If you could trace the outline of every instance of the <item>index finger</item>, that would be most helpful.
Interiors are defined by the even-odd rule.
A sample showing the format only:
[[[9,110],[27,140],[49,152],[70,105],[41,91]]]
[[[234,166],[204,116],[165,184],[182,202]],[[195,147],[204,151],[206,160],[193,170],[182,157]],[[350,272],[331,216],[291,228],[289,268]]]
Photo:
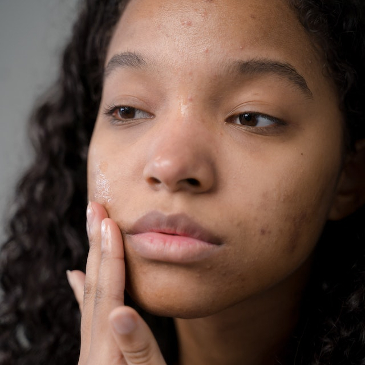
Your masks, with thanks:
[[[92,324],[91,343],[98,345],[96,346],[91,346],[90,350],[91,354],[90,357],[94,359],[106,359],[117,358],[122,355],[119,349],[116,345],[109,327],[108,318],[111,311],[117,307],[123,306],[124,302],[125,276],[125,271],[123,241],[119,227],[111,218],[105,218],[102,223],[101,258],[97,284],[94,302],[94,307]]]

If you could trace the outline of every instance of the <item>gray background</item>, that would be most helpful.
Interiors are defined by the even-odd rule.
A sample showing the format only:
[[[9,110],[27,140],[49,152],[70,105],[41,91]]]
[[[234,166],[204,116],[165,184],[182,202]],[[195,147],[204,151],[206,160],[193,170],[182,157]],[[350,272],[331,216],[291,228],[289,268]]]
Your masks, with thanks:
[[[9,208],[10,202],[14,195],[14,187],[24,168],[28,165],[32,155],[30,147],[26,137],[26,125],[28,116],[37,97],[43,93],[56,77],[62,48],[71,32],[71,26],[76,15],[77,5],[77,0],[0,0],[0,159],[0,213],[1,223]],[[3,224],[0,224],[0,240],[4,237]]]

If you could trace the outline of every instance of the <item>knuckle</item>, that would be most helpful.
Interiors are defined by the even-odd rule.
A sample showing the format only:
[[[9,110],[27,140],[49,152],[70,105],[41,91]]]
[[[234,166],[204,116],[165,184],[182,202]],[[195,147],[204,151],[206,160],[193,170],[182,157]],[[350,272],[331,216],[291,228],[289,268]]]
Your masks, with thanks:
[[[100,287],[97,287],[95,293],[95,305],[98,305],[100,302],[105,296],[105,292],[104,288]]]
[[[94,286],[91,282],[87,281],[86,280],[84,287],[84,303],[88,301],[93,295],[94,291]]]
[[[138,347],[134,349],[123,350],[123,354],[125,358],[132,362],[134,364],[150,364],[152,360],[153,354],[153,350],[150,344],[145,344],[141,347]]]
[[[108,261],[112,260],[111,259],[111,257],[109,253],[102,250],[101,253],[100,264],[101,266],[105,265],[104,266],[108,265]]]
[[[114,302],[118,302],[122,303],[124,298],[123,299],[123,294],[116,292],[111,291],[111,292],[102,287],[98,287],[95,292],[95,306],[101,305],[99,304],[104,301],[110,302],[108,301]]]

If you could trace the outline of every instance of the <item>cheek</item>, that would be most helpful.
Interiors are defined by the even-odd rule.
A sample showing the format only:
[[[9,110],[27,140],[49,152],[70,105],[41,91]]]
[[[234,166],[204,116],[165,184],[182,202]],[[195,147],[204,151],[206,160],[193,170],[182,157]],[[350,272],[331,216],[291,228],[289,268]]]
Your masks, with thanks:
[[[89,192],[88,194],[89,200],[94,201],[106,206],[111,202],[113,197],[110,180],[108,176],[108,164],[106,161],[102,161],[98,162],[91,161],[89,162],[88,183]]]
[[[281,279],[295,270],[305,261],[309,258],[320,236],[335,194],[335,189],[339,168],[339,159],[320,161],[310,156],[304,157],[299,153],[300,158],[280,158],[280,164],[268,163],[264,166],[254,165],[250,166],[250,179],[242,177],[241,181],[246,181],[241,186],[232,184],[226,187],[231,193],[224,205],[224,212],[220,228],[230,227],[229,231],[225,230],[227,236],[232,242],[228,245],[230,253],[230,260],[236,263],[230,267],[247,279],[258,277],[262,278],[266,276],[267,284]]]
[[[111,142],[107,143],[101,138],[95,139],[90,145],[88,159],[88,199],[102,204],[107,210],[110,217],[117,221],[122,212],[123,207],[133,208],[133,201],[136,202],[136,197],[131,194],[137,182],[135,175],[137,161],[132,158],[134,154],[123,153],[117,144]],[[99,143],[100,139],[104,143]]]

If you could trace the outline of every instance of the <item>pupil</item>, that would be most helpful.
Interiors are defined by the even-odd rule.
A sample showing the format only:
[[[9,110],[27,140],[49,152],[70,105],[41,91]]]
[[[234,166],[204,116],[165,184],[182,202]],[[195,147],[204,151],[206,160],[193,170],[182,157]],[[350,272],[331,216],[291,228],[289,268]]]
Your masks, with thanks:
[[[241,114],[239,118],[240,118],[240,122],[245,125],[250,126],[256,126],[256,122],[257,123],[255,119],[256,119],[254,115],[250,113],[243,113],[245,114]]]
[[[135,116],[135,108],[129,107],[122,107],[119,109],[119,113],[122,118],[134,118]]]
[[[250,121],[252,120],[252,114],[245,113],[243,116],[245,120],[249,122]]]

